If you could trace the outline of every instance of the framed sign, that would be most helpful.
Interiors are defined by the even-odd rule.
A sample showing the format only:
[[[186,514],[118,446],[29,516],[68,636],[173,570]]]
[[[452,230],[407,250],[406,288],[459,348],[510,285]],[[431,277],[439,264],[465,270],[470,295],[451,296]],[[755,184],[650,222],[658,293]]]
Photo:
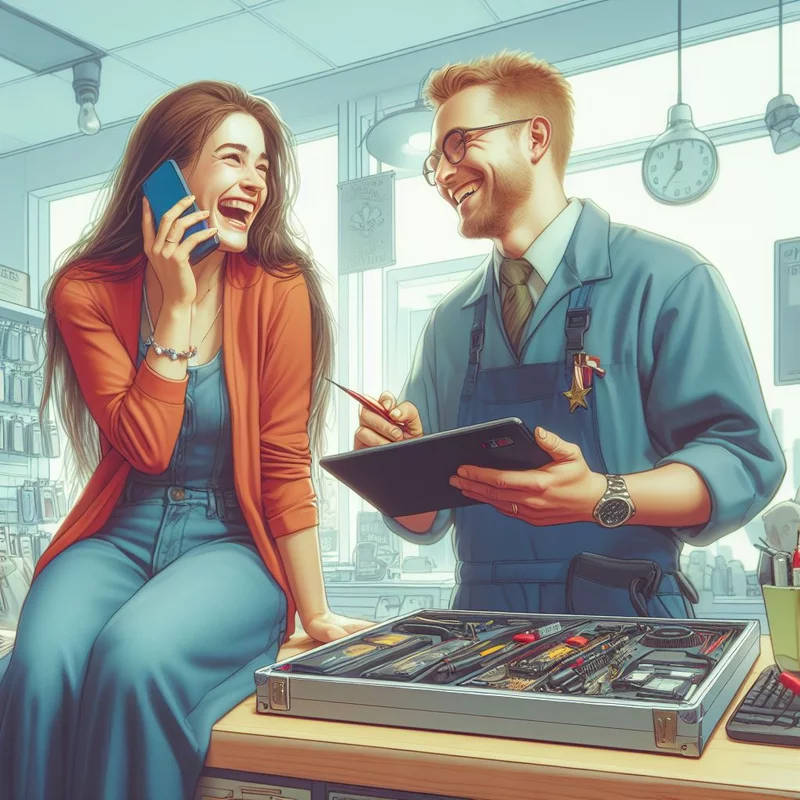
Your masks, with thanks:
[[[0,300],[2,300],[24,306],[29,306],[29,277],[27,273],[16,270],[6,266],[0,265]]]
[[[396,264],[394,199],[395,191],[395,172],[389,171],[339,184],[339,275],[354,273]]]
[[[775,356],[775,385],[785,385],[800,383],[800,349],[797,344],[800,340],[800,238],[776,241],[775,246],[775,314],[774,348]]]

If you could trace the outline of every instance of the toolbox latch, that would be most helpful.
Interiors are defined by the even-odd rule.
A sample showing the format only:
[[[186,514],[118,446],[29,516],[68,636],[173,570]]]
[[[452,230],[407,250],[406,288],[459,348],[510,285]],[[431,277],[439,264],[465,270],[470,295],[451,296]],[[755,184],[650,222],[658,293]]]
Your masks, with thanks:
[[[290,711],[290,702],[289,681],[287,677],[270,676],[268,679],[268,691],[269,705],[272,710],[279,711]]]
[[[663,749],[677,749],[677,711],[653,709],[653,715],[655,742],[656,746]]]

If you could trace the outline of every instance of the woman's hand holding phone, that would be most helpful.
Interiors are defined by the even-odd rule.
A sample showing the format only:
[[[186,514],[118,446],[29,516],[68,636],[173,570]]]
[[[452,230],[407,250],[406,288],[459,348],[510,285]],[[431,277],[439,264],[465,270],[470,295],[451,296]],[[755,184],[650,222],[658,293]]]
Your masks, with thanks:
[[[190,254],[197,244],[214,236],[218,230],[212,227],[198,231],[182,241],[185,231],[193,225],[206,219],[209,215],[209,211],[201,210],[185,216],[180,216],[193,204],[195,197],[190,195],[182,199],[164,214],[156,232],[153,214],[149,202],[144,197],[142,226],[144,245],[144,250],[162,288],[164,306],[190,307],[196,298],[197,290],[196,281],[189,259]]]
[[[170,347],[180,352],[187,350],[190,344],[192,306],[197,294],[196,280],[189,259],[192,249],[201,241],[214,235],[216,228],[200,230],[181,241],[186,229],[206,217],[208,212],[200,211],[181,217],[185,210],[191,206],[194,200],[191,195],[182,199],[164,214],[156,232],[152,209],[147,199],[143,199],[143,216],[142,225],[145,253],[161,287],[162,303],[156,319],[153,339],[163,347]],[[159,357],[154,348],[149,348],[146,361],[154,371],[168,379],[181,380],[186,376],[187,364],[185,360]]]

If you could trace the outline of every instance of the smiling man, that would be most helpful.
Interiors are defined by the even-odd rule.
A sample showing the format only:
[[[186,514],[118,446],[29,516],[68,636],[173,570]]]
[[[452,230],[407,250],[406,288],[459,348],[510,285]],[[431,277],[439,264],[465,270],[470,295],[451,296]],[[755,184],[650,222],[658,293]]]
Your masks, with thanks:
[[[692,617],[696,593],[679,568],[683,543],[704,546],[744,525],[765,507],[779,486],[786,466],[765,407],[754,365],[736,308],[719,273],[700,254],[679,243],[610,221],[608,215],[589,200],[568,199],[562,186],[573,138],[573,102],[568,82],[551,65],[522,54],[505,53],[466,64],[449,65],[431,76],[425,91],[434,110],[433,150],[423,165],[424,176],[454,210],[462,237],[491,239],[493,251],[485,262],[437,305],[429,319],[399,403],[387,392],[380,398],[393,412],[396,426],[363,408],[355,438],[356,449],[512,416],[525,420],[552,461],[541,469],[505,473],[464,464],[450,482],[480,505],[386,521],[401,537],[418,544],[438,542],[455,522],[456,578],[455,608],[526,612]]]

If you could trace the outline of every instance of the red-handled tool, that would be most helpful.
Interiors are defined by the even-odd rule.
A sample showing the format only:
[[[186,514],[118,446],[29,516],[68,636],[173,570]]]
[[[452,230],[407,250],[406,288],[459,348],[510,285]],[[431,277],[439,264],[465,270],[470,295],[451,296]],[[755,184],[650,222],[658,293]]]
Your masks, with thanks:
[[[562,628],[561,622],[554,622],[537,629],[527,631],[518,633],[512,637],[512,641],[520,643],[530,643],[535,642],[545,637],[560,632]]]
[[[343,391],[362,405],[380,416],[384,419],[401,427],[403,423],[394,420],[391,416],[391,411],[386,409],[378,402],[369,398],[354,390],[349,389],[328,378],[325,378],[332,384]]]
[[[779,682],[786,688],[795,694],[800,696],[800,674],[786,672],[782,672],[779,677]]]

